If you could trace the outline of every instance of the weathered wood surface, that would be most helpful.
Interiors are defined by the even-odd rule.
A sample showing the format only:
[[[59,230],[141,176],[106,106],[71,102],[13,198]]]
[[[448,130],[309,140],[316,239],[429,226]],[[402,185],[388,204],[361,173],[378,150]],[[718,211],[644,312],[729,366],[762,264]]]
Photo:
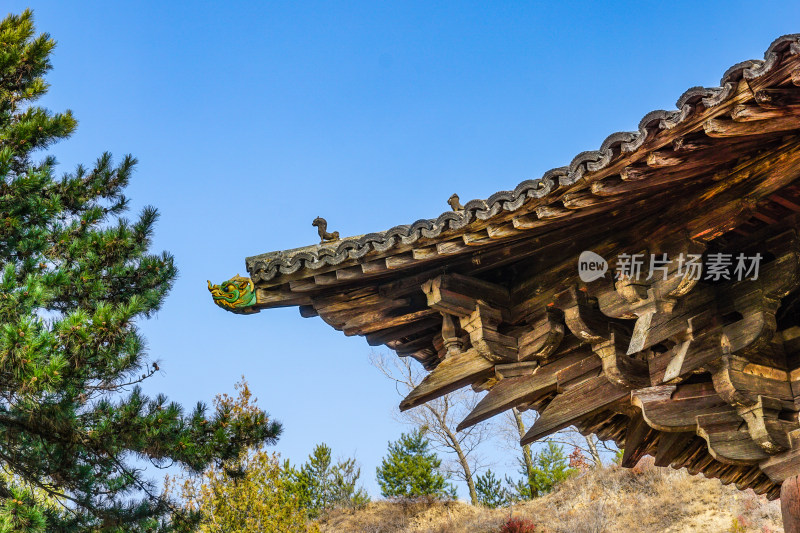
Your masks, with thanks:
[[[635,466],[648,450],[659,433],[649,426],[643,418],[639,411],[630,418],[625,436],[625,440],[622,459],[619,465],[629,468]]]
[[[654,460],[655,466],[666,467],[671,465],[678,457],[682,453],[686,450],[697,437],[694,432],[681,432],[677,433],[660,433],[657,450]]]
[[[796,475],[782,482],[780,494],[781,506],[784,530],[785,533],[800,533],[800,477]]]
[[[523,363],[525,369],[517,375],[506,377],[507,368],[519,365],[499,365],[494,368],[500,380],[458,426],[459,431],[518,405],[527,405],[550,395],[555,395],[559,389],[559,384],[562,389],[575,379],[575,374],[583,376],[601,369],[601,361],[587,350],[577,350],[566,354],[543,366]]]
[[[475,350],[469,350],[448,358],[440,363],[416,388],[409,393],[400,405],[400,410],[406,410],[419,405],[489,376],[494,372],[494,364],[482,356]]]
[[[736,414],[735,409],[722,399],[714,389],[711,383],[676,385],[664,385],[636,390],[632,394],[632,403],[641,409],[644,418],[650,426],[661,431],[670,432],[684,432],[696,430],[698,417],[707,415],[726,414]]]
[[[599,410],[604,409],[629,395],[629,390],[612,383],[604,376],[597,376],[586,380],[556,396],[554,400],[547,405],[531,428],[521,440],[521,444],[529,444],[573,424],[575,420]]]

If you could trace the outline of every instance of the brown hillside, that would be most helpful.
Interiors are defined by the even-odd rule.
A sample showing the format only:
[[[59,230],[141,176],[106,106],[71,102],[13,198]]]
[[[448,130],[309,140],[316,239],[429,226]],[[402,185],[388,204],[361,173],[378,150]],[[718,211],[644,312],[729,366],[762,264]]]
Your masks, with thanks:
[[[749,490],[742,492],[731,486],[722,486],[719,481],[665,468],[639,466],[633,469],[609,468],[585,473],[564,483],[553,493],[533,501],[502,509],[477,508],[462,502],[417,503],[377,501],[358,511],[340,511],[331,515],[319,525],[324,533],[417,533],[496,532],[509,516],[528,518],[541,527],[536,530],[551,533],[659,532],[678,533],[701,532],[705,533],[782,532],[779,502],[770,502]]]

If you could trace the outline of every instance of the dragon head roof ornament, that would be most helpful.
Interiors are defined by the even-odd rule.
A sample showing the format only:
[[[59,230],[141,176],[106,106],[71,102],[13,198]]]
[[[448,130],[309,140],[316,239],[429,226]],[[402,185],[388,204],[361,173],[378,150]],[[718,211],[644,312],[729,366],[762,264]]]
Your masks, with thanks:
[[[255,312],[247,309],[256,303],[256,296],[254,284],[250,278],[238,275],[218,285],[212,285],[208,279],[208,289],[211,293],[215,304],[229,311],[241,313]]]

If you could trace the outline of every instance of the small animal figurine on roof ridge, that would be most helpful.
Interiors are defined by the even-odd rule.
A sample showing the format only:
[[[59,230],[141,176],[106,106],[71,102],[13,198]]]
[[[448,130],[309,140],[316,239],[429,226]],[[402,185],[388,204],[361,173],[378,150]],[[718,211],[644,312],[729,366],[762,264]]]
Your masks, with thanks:
[[[311,225],[317,227],[320,238],[320,243],[322,244],[328,242],[339,240],[339,232],[335,231],[331,233],[327,232],[327,221],[323,218],[318,216],[314,220]]]
[[[454,212],[464,211],[464,206],[460,202],[459,196],[455,193],[448,199],[448,203]]]

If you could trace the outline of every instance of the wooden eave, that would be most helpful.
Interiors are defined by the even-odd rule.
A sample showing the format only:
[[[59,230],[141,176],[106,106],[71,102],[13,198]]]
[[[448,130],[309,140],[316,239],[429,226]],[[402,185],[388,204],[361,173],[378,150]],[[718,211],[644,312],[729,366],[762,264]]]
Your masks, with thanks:
[[[763,94],[793,95],[798,67],[798,36],[786,36],[775,41],[765,54],[765,61],[746,61],[727,70],[719,88],[692,88],[679,98],[677,111],[654,111],[643,117],[638,131],[611,134],[598,151],[580,153],[569,166],[550,170],[540,179],[523,182],[512,191],[499,192],[488,199],[468,201],[463,212],[445,212],[440,217],[340,241],[251,257],[246,260],[247,269],[257,288],[257,309],[299,305],[304,316],[321,315],[324,320],[348,334],[371,335],[382,320],[371,321],[367,327],[341,320],[347,312],[349,301],[366,315],[385,318],[386,330],[424,320],[430,314],[420,296],[403,299],[405,287],[418,288],[417,280],[444,270],[479,276],[529,258],[546,255],[552,264],[555,250],[563,261],[576,249],[636,220],[661,218],[660,209],[670,204],[673,218],[664,227],[671,231],[707,232],[702,220],[692,224],[699,210],[726,191],[726,173],[732,173],[740,162],[747,162],[782,139],[797,133],[800,107],[767,102]],[[792,213],[800,202],[784,190],[755,212],[756,220],[775,220],[769,212]],[[763,191],[754,191],[753,202],[765,204]],[[394,338],[386,342],[392,349],[403,342]],[[710,241],[718,230],[697,238]],[[795,104],[784,97],[782,104]]]

